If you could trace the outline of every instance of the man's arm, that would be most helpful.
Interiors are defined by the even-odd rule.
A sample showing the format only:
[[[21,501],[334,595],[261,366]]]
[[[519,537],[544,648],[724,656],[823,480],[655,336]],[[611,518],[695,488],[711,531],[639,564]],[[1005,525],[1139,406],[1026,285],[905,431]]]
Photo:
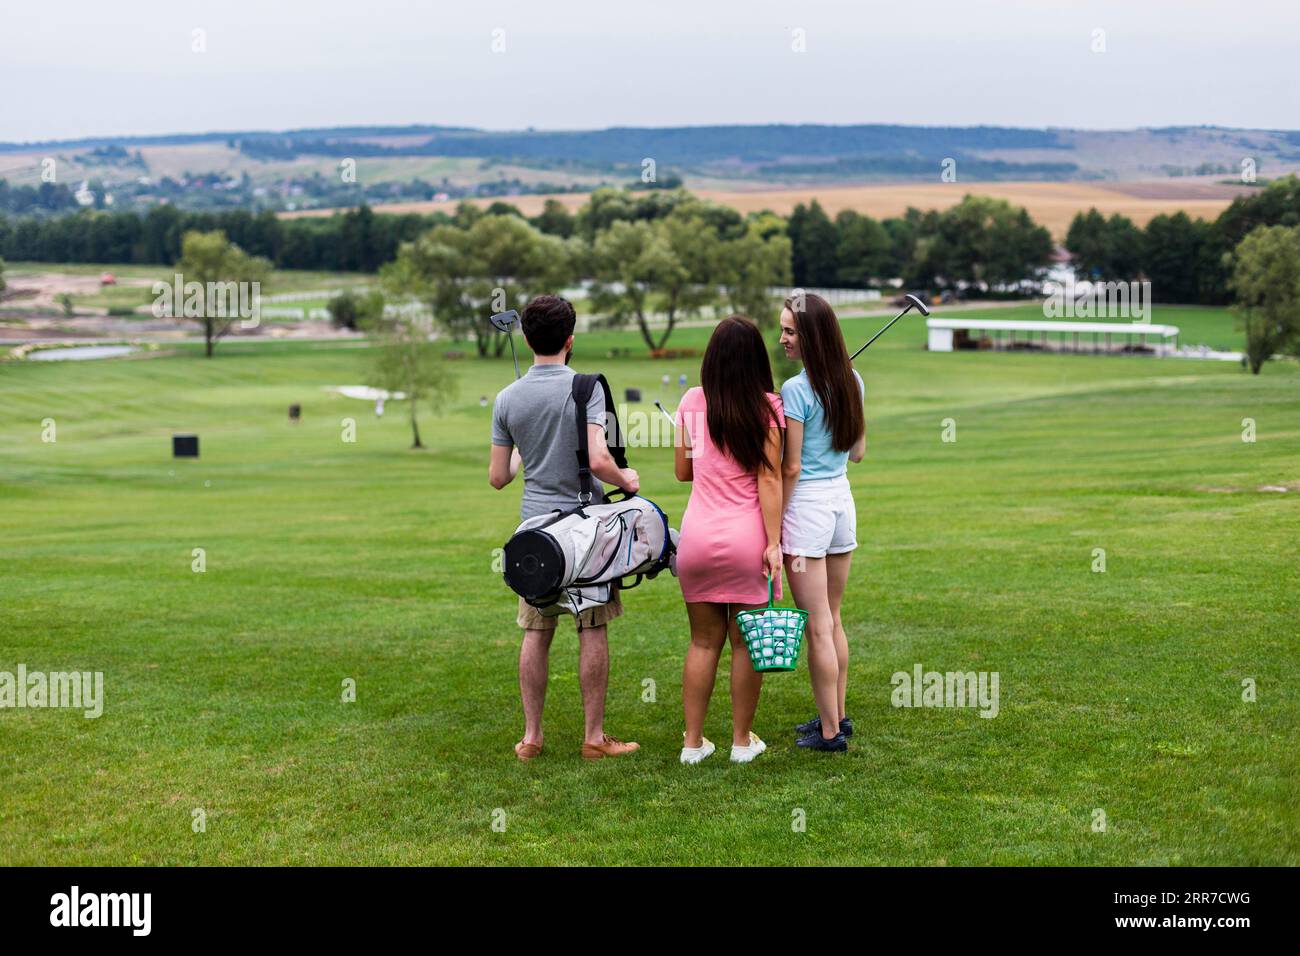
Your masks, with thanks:
[[[489,483],[498,491],[511,483],[519,471],[521,459],[508,427],[506,410],[508,389],[498,393],[493,403],[491,436],[492,444],[489,465]]]
[[[489,465],[489,483],[496,489],[500,490],[513,481],[519,471],[521,459],[518,449],[514,447],[494,444],[491,448],[491,453]]]
[[[639,474],[632,468],[619,468],[610,454],[605,439],[604,426],[600,424],[588,423],[588,460],[591,473],[600,481],[617,486],[630,494],[639,493]]]

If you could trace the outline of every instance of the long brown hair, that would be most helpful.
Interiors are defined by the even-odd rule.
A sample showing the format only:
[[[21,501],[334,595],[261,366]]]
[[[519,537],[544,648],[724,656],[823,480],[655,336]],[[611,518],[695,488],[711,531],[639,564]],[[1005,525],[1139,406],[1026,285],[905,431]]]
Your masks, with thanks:
[[[708,430],[712,441],[719,450],[730,455],[745,471],[756,472],[762,466],[772,467],[766,456],[766,441],[773,418],[772,409],[767,394],[775,390],[769,357],[762,336],[754,322],[742,315],[732,315],[721,321],[712,333],[702,361],[701,382],[706,401]]]
[[[833,449],[847,452],[864,432],[864,419],[861,394],[855,379],[839,322],[829,303],[815,294],[801,293],[802,304],[796,298],[787,298],[783,305],[794,315],[799,349],[810,384],[822,407],[831,436]]]

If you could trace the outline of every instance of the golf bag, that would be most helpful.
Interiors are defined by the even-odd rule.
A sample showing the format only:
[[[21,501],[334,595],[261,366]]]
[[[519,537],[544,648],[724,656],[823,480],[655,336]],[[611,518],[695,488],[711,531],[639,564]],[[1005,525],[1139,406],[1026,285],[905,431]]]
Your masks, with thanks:
[[[608,448],[618,467],[627,468],[626,453],[609,386],[603,375],[575,375],[572,388],[578,441],[577,460],[580,493],[577,507],[537,516],[522,522],[504,548],[504,578],[509,587],[548,617],[567,612],[575,614],[610,601],[614,586],[627,590],[667,568],[675,574],[676,531],[670,528],[665,513],[649,499],[623,492],[619,501],[603,494],[599,503],[591,504],[599,486],[589,470],[586,406],[597,383],[603,390]]]

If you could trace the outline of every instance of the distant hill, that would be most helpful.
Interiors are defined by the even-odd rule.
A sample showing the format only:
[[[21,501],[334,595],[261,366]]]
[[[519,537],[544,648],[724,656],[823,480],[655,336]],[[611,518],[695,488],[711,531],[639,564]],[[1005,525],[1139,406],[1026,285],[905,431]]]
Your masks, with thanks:
[[[142,211],[164,203],[195,210],[239,208],[283,212],[344,208],[364,203],[392,208],[507,197],[585,193],[603,185],[640,187],[645,160],[654,161],[655,189],[680,184],[699,192],[817,191],[833,188],[987,183],[1140,185],[1147,199],[1171,188],[1167,201],[1222,200],[1245,188],[1242,173],[1248,167],[1260,181],[1300,169],[1300,132],[1196,127],[1103,131],[982,126],[830,125],[767,125],[642,128],[626,127],[581,131],[528,130],[500,132],[431,125],[369,126],[88,138],[36,143],[0,143],[0,214],[56,216],[86,205]]]
[[[137,137],[110,137],[36,143],[0,143],[0,153],[32,153],[113,147],[124,148],[224,144],[257,161],[284,161],[308,158],[471,158],[541,169],[565,169],[612,174],[638,172],[644,158],[687,177],[793,183],[907,180],[936,177],[943,160],[955,159],[964,178],[972,180],[1121,180],[1186,175],[1236,175],[1243,159],[1252,158],[1261,174],[1300,168],[1300,132],[1212,127],[1175,127],[1118,131],[884,125],[771,125],[644,128],[623,127],[586,131],[492,131],[422,125],[299,129],[279,132],[253,131]]]

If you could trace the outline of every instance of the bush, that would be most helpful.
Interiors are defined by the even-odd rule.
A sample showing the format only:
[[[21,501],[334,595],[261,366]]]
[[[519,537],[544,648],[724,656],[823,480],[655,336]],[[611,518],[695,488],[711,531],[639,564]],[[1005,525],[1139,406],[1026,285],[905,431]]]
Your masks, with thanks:
[[[327,306],[333,327],[358,330],[370,327],[382,317],[384,304],[383,294],[377,291],[362,295],[349,290],[342,293],[330,301]]]

